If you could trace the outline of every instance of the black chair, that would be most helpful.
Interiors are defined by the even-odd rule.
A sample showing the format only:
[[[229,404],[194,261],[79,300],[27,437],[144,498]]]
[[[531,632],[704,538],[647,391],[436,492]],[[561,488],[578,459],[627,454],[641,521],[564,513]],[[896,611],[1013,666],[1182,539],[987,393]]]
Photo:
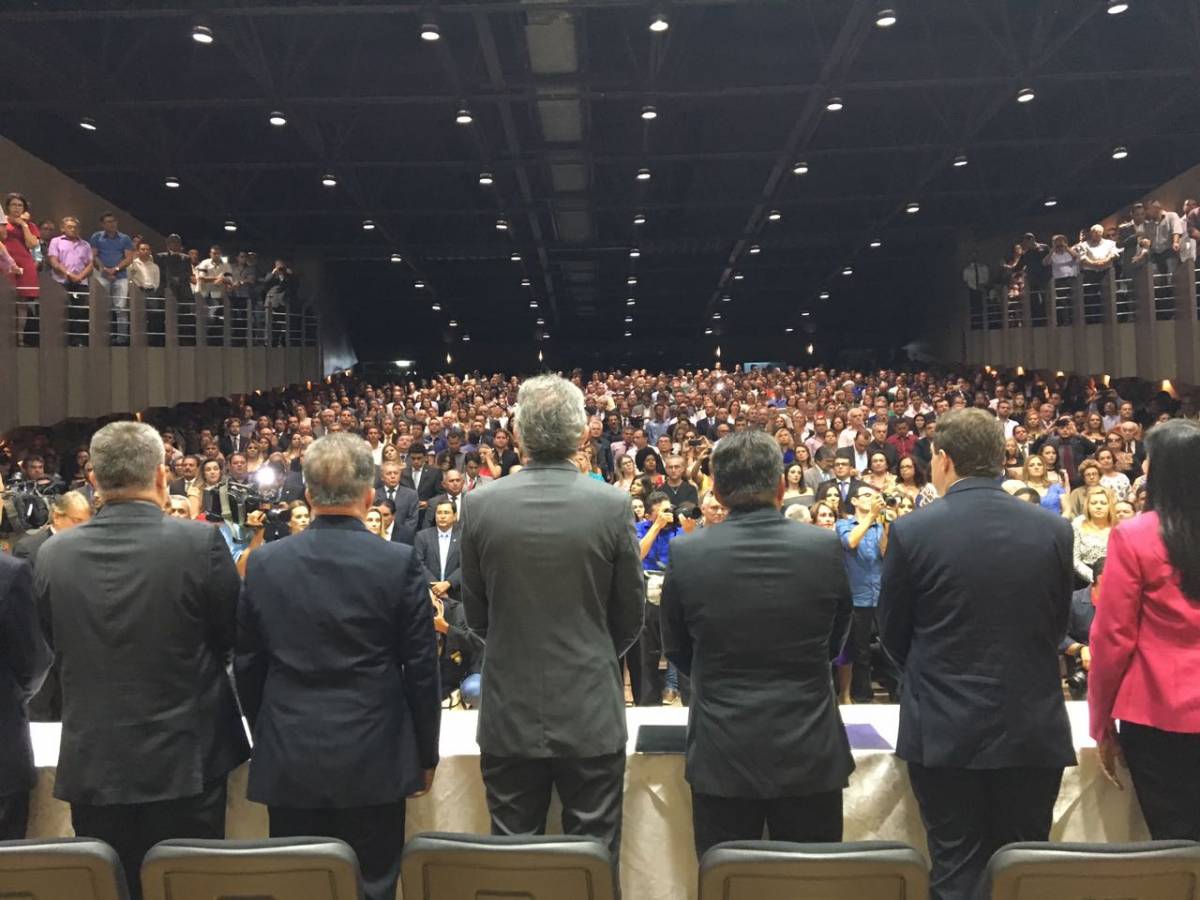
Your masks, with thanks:
[[[718,844],[705,853],[700,866],[698,900],[927,900],[929,889],[928,868],[922,856],[911,845],[895,842],[872,842],[829,844],[807,844],[765,841],[744,841]]]
[[[1161,841],[1139,843],[1111,844],[1031,842],[1010,844],[997,851],[989,862],[987,872],[993,900],[1157,900],[1200,900],[1200,844],[1189,841]]]
[[[114,849],[102,841],[84,838],[0,841],[0,896],[34,900],[128,900],[128,893],[121,863]]]
[[[145,856],[141,872],[144,900],[211,900],[224,897],[265,900],[362,900],[362,889],[358,861],[352,849],[342,841],[317,836],[260,840],[170,840],[159,843]]]
[[[401,876],[405,900],[501,900],[615,900],[614,879],[610,854],[605,846],[593,840],[576,836],[489,836],[441,833],[427,833],[414,836],[402,853]]]

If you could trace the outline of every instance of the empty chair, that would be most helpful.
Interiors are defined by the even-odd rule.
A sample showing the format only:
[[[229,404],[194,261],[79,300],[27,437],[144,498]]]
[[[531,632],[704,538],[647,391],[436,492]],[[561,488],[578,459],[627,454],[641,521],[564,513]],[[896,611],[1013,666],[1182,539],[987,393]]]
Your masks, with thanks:
[[[214,900],[218,898],[250,898],[264,900],[361,900],[362,891],[357,859],[349,846],[342,841],[317,837],[288,838],[246,841],[226,840],[170,840],[159,843],[145,857],[141,872],[144,900]]]
[[[593,840],[577,836],[485,836],[464,834],[426,833],[414,837],[404,849],[401,860],[401,880],[405,900],[500,900],[614,900],[615,895],[610,854],[605,846]]]
[[[85,838],[44,839],[0,842],[0,897],[13,897],[23,900],[127,900],[128,896],[123,870],[116,852],[107,843]]]
[[[920,854],[910,845],[894,842],[872,842],[829,844],[806,844],[764,841],[720,843],[706,853],[701,861],[698,900],[927,900],[929,888],[928,867]]]
[[[995,853],[989,863],[987,872],[993,900],[1134,900],[1200,900],[1200,844],[1188,841],[1161,841],[1121,844],[1061,843],[1030,842],[1009,844]]]

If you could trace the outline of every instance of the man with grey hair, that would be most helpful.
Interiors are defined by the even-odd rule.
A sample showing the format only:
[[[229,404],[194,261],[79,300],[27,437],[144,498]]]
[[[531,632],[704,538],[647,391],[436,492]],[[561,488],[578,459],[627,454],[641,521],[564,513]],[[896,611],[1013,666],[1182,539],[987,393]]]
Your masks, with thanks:
[[[367,900],[391,900],[395,897],[408,797],[428,792],[437,763],[440,715],[439,662],[428,581],[411,545],[381,539],[367,531],[362,521],[375,498],[375,466],[369,444],[349,433],[330,433],[314,442],[304,453],[303,472],[312,521],[305,531],[259,548],[249,559],[239,611],[235,668],[242,705],[255,739],[246,796],[269,807],[271,837],[321,834],[345,840],[358,855]]]
[[[215,528],[162,515],[169,492],[162,437],[147,424],[124,421],[108,424],[95,434],[89,447],[93,473],[103,504],[92,520],[55,536],[39,550],[34,580],[47,635],[58,657],[63,696],[61,748],[53,795],[70,803],[75,834],[105,840],[117,850],[134,898],[140,897],[139,871],[143,855],[157,842],[172,838],[223,838],[228,774],[250,755],[225,663],[233,644],[239,579],[224,541]]]
[[[773,840],[838,843],[842,838],[842,794],[854,765],[830,676],[830,664],[842,649],[851,619],[850,590],[837,539],[826,531],[790,521],[780,514],[784,485],[782,458],[774,438],[759,430],[745,430],[720,439],[710,456],[715,496],[730,512],[721,527],[701,529],[675,540],[663,588],[661,613],[665,654],[692,681],[685,772],[692,789],[696,856],[723,841],[761,839],[765,823]],[[771,634],[771,653],[763,653],[763,632]]]
[[[527,463],[522,469],[462,498],[461,574],[468,625],[487,640],[478,733],[482,769],[493,834],[536,834],[544,831],[552,785],[563,801],[563,832],[597,838],[610,848],[615,869],[619,852],[627,736],[620,659],[636,639],[642,627],[644,598],[642,568],[627,495],[580,473],[571,460],[589,434],[581,390],[560,377],[548,375],[526,380],[519,390],[515,427]]]

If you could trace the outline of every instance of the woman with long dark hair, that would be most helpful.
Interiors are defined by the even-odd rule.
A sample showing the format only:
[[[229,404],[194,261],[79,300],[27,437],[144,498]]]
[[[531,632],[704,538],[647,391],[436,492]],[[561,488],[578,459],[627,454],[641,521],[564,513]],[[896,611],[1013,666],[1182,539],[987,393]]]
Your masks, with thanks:
[[[1123,753],[1151,835],[1155,840],[1176,839],[1200,840],[1200,478],[1200,422],[1175,418],[1152,428],[1146,438],[1147,503],[1145,513],[1119,523],[1110,537],[1096,614],[1091,630],[1089,696],[1091,734],[1100,746],[1101,763],[1107,776],[1119,785],[1116,762]]]

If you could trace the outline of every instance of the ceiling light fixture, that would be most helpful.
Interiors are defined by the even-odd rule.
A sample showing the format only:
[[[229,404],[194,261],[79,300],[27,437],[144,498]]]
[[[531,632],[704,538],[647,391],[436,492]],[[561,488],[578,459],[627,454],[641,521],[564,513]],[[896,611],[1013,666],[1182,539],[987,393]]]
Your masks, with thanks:
[[[531,299],[529,302],[529,308],[533,309],[537,309],[539,305],[537,299]]]
[[[919,203],[915,201],[910,201],[906,206],[904,211],[908,214],[915,214],[920,211],[920,207]]]
[[[191,34],[192,40],[198,44],[207,45],[211,45],[214,41],[214,35],[210,27],[203,24],[194,24]]]
[[[468,125],[472,123],[473,119],[472,115],[468,107],[463,106],[457,109],[455,120],[456,123],[462,125]]]
[[[479,174],[478,183],[482,186],[491,186],[494,182],[494,178],[493,173],[485,170]]]
[[[841,111],[844,107],[844,102],[840,96],[833,96],[827,101],[826,108],[829,111],[834,112]]]
[[[743,281],[745,278],[744,273],[738,272],[732,276],[734,281]]]
[[[626,323],[632,323],[634,320],[633,316],[628,315],[624,317],[625,324]]]
[[[1129,152],[1125,146],[1118,146],[1113,149],[1111,156],[1113,160],[1124,160],[1129,154]]]
[[[761,248],[758,244],[754,244],[749,247],[748,252],[751,255],[757,255],[761,253]]]
[[[1109,15],[1118,15],[1127,11],[1129,7],[1129,4],[1123,0],[1109,0],[1106,11]]]
[[[509,227],[509,223],[506,219],[501,217],[496,220],[495,226],[496,230],[503,231],[507,231]]]
[[[535,324],[541,326],[545,324],[545,320],[542,318],[537,318]]]
[[[654,15],[649,25],[649,30],[655,33],[662,33],[667,31],[670,26],[669,22],[664,14],[660,12]]]
[[[722,302],[727,303],[732,302],[733,298],[730,294],[726,294],[721,297]]]
[[[781,210],[774,209],[769,212],[768,217],[767,217],[769,221],[776,222],[781,220],[782,216]]]
[[[335,187],[338,183],[336,177],[331,173],[325,173],[321,179],[321,184],[326,187],[329,188]]]
[[[439,26],[435,23],[431,22],[427,22],[421,25],[420,35],[421,39],[428,42],[435,42],[439,40],[441,36]]]
[[[643,120],[650,121],[656,119],[658,114],[655,106],[647,104],[641,108],[641,117]]]
[[[1019,90],[1016,98],[1018,103],[1027,103],[1033,101],[1036,95],[1032,88],[1024,88]]]
[[[625,331],[624,333],[624,337],[631,337],[632,335],[631,331]]]
[[[712,315],[712,319],[716,320],[720,320],[721,318],[721,313],[715,311]]]
[[[651,179],[651,171],[647,168],[641,168],[637,171],[636,178],[639,181],[647,181]]]
[[[629,257],[634,259],[639,258],[641,254],[639,248],[635,247],[629,250]]]
[[[469,342],[471,339],[469,334],[468,333],[464,333],[462,337],[462,341],[465,342]]]
[[[968,166],[968,157],[964,154],[959,154],[955,156],[952,165],[956,168],[962,168]]]
[[[797,161],[794,165],[792,170],[793,174],[800,176],[808,174],[809,170],[809,164],[805,161]]]
[[[362,223],[362,229],[365,231],[371,231],[376,228],[376,224],[373,220],[369,219],[364,219]]]
[[[851,276],[853,273],[853,268],[850,266],[845,266],[841,273],[844,276]]]
[[[632,307],[636,305],[636,299],[632,297],[626,299],[625,305],[628,307]]]
[[[804,311],[800,313],[802,317],[808,317],[812,314],[811,313],[810,311]]]
[[[705,335],[709,335],[713,334],[713,328],[709,327],[704,330]]]
[[[95,132],[97,129],[97,125],[94,119],[90,117],[82,117],[79,122],[79,126],[86,131]]]
[[[168,175],[165,179],[164,182],[165,187],[172,189],[176,189],[180,187],[181,183],[177,177]]]
[[[869,241],[869,247],[872,249],[879,249],[882,245],[882,241],[877,238]]]
[[[896,11],[890,8],[886,8],[880,10],[877,14],[875,22],[877,27],[886,29],[895,25],[898,19]]]
[[[423,280],[418,279],[413,282],[413,287],[418,290],[424,289],[426,286]]]
[[[1043,203],[1043,207],[1051,208],[1056,206],[1058,201],[1053,195],[1046,197]]]
[[[284,127],[287,123],[287,119],[282,111],[275,110],[270,113],[268,119],[269,124],[274,127]]]
[[[633,224],[639,226],[645,224],[646,220],[645,214],[639,212],[634,215],[633,220]]]
[[[390,258],[390,262],[399,264],[403,262],[403,258],[401,254],[397,253],[393,253]]]
[[[527,287],[531,287],[531,280],[527,277],[521,278],[521,286]]]
[[[435,301],[431,305],[431,310],[435,312],[441,312],[441,306],[439,302]]]
[[[458,323],[456,320],[452,319],[448,322],[448,327],[454,328],[458,327]]]
[[[794,332],[794,327],[788,326],[790,327],[785,328],[785,332],[790,334]]]
[[[238,227],[235,220],[230,219],[225,221],[223,227],[226,232],[236,232]]]
[[[629,275],[626,280],[628,285],[635,285],[638,283],[638,279],[636,275]]]
[[[814,345],[810,343],[806,348],[808,355],[813,355],[814,351]]]
[[[510,256],[510,260],[514,262],[520,262],[522,258],[519,252],[513,252]]]
[[[819,295],[819,299],[824,300],[829,300],[831,295],[828,291],[822,291]]]

